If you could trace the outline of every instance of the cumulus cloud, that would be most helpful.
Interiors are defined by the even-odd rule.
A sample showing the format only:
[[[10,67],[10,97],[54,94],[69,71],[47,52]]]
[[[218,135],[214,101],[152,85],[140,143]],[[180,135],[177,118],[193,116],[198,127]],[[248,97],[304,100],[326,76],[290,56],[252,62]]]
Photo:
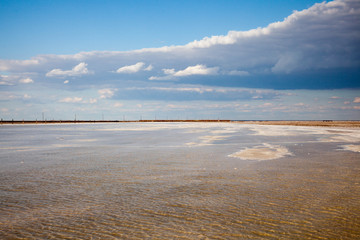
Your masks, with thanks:
[[[151,64],[149,65],[145,68],[144,67],[144,71],[150,71],[154,68],[153,67]]]
[[[28,67],[33,67],[38,65],[41,63],[41,59],[39,56],[38,58],[34,58],[29,60],[0,60],[0,71],[8,71],[18,69],[22,69]]]
[[[59,101],[59,102],[64,103],[79,103],[83,101],[84,100],[80,97],[68,97],[64,98],[60,100]]]
[[[27,84],[31,83],[35,83],[34,82],[31,78],[23,78],[25,79],[21,79],[20,82],[21,83]]]
[[[31,99],[33,97],[29,96],[31,95],[25,94],[23,95],[23,99]]]
[[[209,68],[205,65],[199,64],[197,65],[188,67],[183,70],[175,71],[175,69],[163,69],[163,73],[167,75],[165,76],[159,77],[153,76],[148,79],[150,80],[166,80],[171,79],[175,77],[183,77],[195,75],[217,75],[219,70],[219,67],[211,67]]]
[[[122,107],[125,105],[121,103],[119,103],[118,102],[114,104],[115,109],[116,108]]]
[[[0,75],[0,85],[13,85],[13,84],[11,80],[12,80],[9,76],[5,75]]]
[[[144,100],[165,102],[174,101],[182,101],[182,105],[193,107],[196,101],[202,102],[209,101],[220,103],[219,106],[225,106],[224,101],[249,103],[251,107],[237,107],[231,103],[228,108],[229,116],[235,111],[252,111],[251,102],[256,102],[255,106],[267,108],[273,110],[285,107],[276,104],[278,98],[289,105],[289,109],[306,111],[312,107],[312,96],[302,100],[300,96],[286,95],[285,91],[276,91],[271,89],[314,89],[314,85],[320,89],[351,88],[360,88],[360,44],[360,0],[336,0],[317,4],[308,9],[294,12],[284,20],[259,28],[246,31],[231,31],[220,36],[211,36],[183,45],[141,49],[133,51],[100,51],[82,52],[71,55],[39,55],[26,60],[0,60],[0,83],[1,87],[0,100],[9,105],[8,109],[14,110],[17,103],[23,104],[25,92],[34,99],[29,99],[25,102],[33,101],[40,108],[40,102],[45,102],[51,106],[50,101],[39,101],[49,99],[54,95],[67,96],[69,90],[83,91],[81,97],[70,97],[55,99],[59,102],[71,104],[107,104],[109,109],[113,108],[115,101],[122,102],[136,100],[133,110],[150,108]],[[310,118],[318,118],[327,109],[339,104],[353,114],[342,114],[339,118],[358,118],[359,99],[339,94],[344,101],[335,100],[333,105],[325,104],[329,98],[340,93],[333,92],[323,97],[322,93],[318,94],[319,101],[313,101],[313,105],[324,104],[325,110],[319,107]],[[29,79],[37,84],[19,85],[22,79]],[[197,112],[203,109],[200,104],[193,109]],[[254,114],[250,116],[261,119],[264,115],[259,115]],[[94,99],[84,96],[93,96],[94,88],[96,92]],[[273,103],[273,106],[261,105],[265,103]],[[270,89],[259,91],[251,88]],[[300,115],[292,115],[298,118],[305,117]],[[23,80],[22,84],[32,82]],[[303,101],[304,105],[296,104]],[[290,116],[281,115],[286,118]]]
[[[109,73],[121,73],[116,76],[116,81],[127,80],[127,74],[131,74],[135,77],[141,73],[142,77],[137,79],[164,80],[170,80],[177,79],[181,81],[183,77],[216,75],[228,75],[232,77],[258,77],[255,75],[277,75],[320,70],[358,68],[360,67],[360,33],[358,22],[360,22],[360,2],[356,0],[337,0],[329,2],[322,2],[302,11],[295,11],[282,21],[272,23],[265,27],[243,31],[230,31],[224,35],[207,37],[184,45],[174,46],[166,46],[159,48],[149,48],[126,52],[116,51],[101,51],[83,52],[72,55],[42,55],[34,57],[29,60],[0,60],[0,71],[18,72],[37,72],[40,78],[31,78],[38,82],[44,73],[48,77],[63,77],[70,76],[74,77],[88,75],[88,80],[100,79],[104,82]],[[67,66],[81,62],[70,70],[59,69],[58,65]],[[94,72],[88,71],[86,62],[90,63]],[[283,83],[289,85],[290,80]],[[147,72],[149,76],[143,77]],[[146,65],[149,61],[152,65]],[[83,82],[77,81],[77,85]],[[94,76],[89,75],[96,72]],[[89,83],[85,81],[84,85]]]
[[[70,70],[68,70],[54,69],[45,74],[48,77],[59,77],[74,76],[78,76],[90,74],[92,73],[87,69],[87,65],[85,62],[81,62]]]
[[[306,105],[305,104],[301,102],[299,103],[294,104],[294,106],[302,107]]]
[[[181,77],[193,75],[216,75],[218,72],[219,67],[215,67],[209,68],[204,65],[202,65],[198,64],[200,65],[190,66],[185,69],[174,73],[173,76]]]
[[[138,63],[131,65],[124,66],[117,69],[116,72],[117,73],[124,73],[128,74],[132,73],[136,73],[140,71],[150,71],[154,68],[152,67],[154,66],[150,65],[146,67],[144,62],[138,62]]]
[[[97,103],[98,100],[95,98],[91,98],[87,100],[82,100],[81,103],[84,103],[93,104]]]
[[[208,74],[208,70],[201,66],[216,66],[220,69],[211,70],[212,74],[220,70],[234,76],[241,76],[247,73],[287,74],[309,70],[356,67],[360,67],[360,47],[358,43],[360,39],[360,33],[358,25],[360,21],[360,2],[356,0],[337,0],[329,2],[322,2],[302,11],[296,11],[282,21],[272,23],[265,27],[244,31],[230,31],[225,35],[208,37],[179,46],[167,46],[159,48],[149,48],[125,52],[100,51],[84,52],[72,55],[45,55],[37,56],[29,60],[0,60],[0,70],[7,71],[39,71],[39,69],[49,69],[46,75],[50,77],[71,76],[77,76],[89,73],[84,62],[90,62],[93,69],[100,75],[110,72],[117,68],[116,73],[138,73],[142,71],[151,71],[152,80],[169,78],[168,74],[158,77],[158,69],[184,69],[177,72],[178,77],[200,74]],[[63,70],[55,67],[60,64],[65,66],[76,61],[82,62],[71,70]],[[154,65],[146,66],[144,62],[150,62]],[[128,65],[129,62],[136,62],[132,65]],[[119,63],[124,66],[118,68]]]
[[[113,97],[114,95],[117,90],[118,89],[105,88],[107,89],[102,89],[98,90],[99,96],[100,94],[100,99],[104,99]]]

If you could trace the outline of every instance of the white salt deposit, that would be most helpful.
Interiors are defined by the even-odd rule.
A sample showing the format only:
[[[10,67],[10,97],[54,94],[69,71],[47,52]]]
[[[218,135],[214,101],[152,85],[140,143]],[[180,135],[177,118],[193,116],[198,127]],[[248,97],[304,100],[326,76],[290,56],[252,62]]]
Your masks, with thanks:
[[[342,150],[346,150],[356,152],[360,152],[360,145],[354,145],[350,144],[352,145],[344,145],[340,146],[344,149]]]
[[[245,160],[270,160],[280,158],[289,155],[291,157],[292,153],[288,151],[288,149],[282,146],[264,143],[263,145],[252,147],[254,148],[246,148],[238,152],[237,152],[227,156],[231,157],[238,158]]]

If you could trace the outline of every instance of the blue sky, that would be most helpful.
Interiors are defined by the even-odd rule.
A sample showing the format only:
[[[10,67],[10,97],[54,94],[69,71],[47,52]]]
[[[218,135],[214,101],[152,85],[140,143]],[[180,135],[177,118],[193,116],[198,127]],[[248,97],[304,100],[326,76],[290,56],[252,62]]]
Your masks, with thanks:
[[[10,59],[25,59],[40,54],[73,54],[83,51],[105,50],[112,51],[124,51],[145,48],[161,47],[165,45],[181,45],[195,40],[199,40],[206,36],[226,34],[230,30],[246,30],[265,26],[272,22],[281,20],[292,13],[294,9],[301,10],[310,6],[317,1],[311,0],[305,0],[301,1],[287,0],[268,1],[264,0],[243,1],[235,0],[199,0],[195,1],[187,0],[178,1],[142,0],[124,0],[120,1],[112,0],[97,1],[87,0],[78,0],[74,1],[64,0],[54,0],[50,1],[42,0],[0,0],[0,25],[2,36],[8,36],[0,38],[1,52],[1,58]]]
[[[73,119],[76,113],[78,119],[101,119],[103,115],[108,119],[147,119],[211,118],[242,119],[360,119],[360,26],[360,2],[356,0],[338,0],[325,2],[285,0],[273,1],[248,0],[238,1],[34,1],[0,1],[0,116],[4,119],[41,119],[43,112],[48,119]]]

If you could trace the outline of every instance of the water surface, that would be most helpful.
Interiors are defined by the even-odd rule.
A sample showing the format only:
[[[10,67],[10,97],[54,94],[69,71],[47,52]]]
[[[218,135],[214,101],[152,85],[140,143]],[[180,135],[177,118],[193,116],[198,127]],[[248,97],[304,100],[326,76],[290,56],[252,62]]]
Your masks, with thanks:
[[[120,123],[116,124],[6,125],[0,125],[0,239],[7,239],[177,239],[360,239],[360,154],[357,150],[360,143],[360,130],[311,127],[269,126],[246,125],[234,123]],[[252,158],[243,157],[246,152],[251,152]]]

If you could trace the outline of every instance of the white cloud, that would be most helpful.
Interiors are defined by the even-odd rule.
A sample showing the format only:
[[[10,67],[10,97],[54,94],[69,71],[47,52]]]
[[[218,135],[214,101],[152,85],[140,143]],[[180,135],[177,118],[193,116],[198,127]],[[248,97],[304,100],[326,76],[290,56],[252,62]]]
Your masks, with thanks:
[[[355,103],[360,103],[360,97],[354,97],[356,98],[352,101]]]
[[[90,74],[92,73],[87,69],[87,65],[85,62],[81,62],[70,70],[68,70],[54,69],[45,74],[48,77],[57,77],[74,76],[78,76]]]
[[[19,84],[21,79],[31,78],[40,88],[34,88],[32,83],[27,85],[25,92],[34,98],[34,106],[46,102],[48,110],[53,107],[52,102],[60,100],[77,105],[87,103],[91,109],[91,103],[105,104],[110,97],[112,101],[135,101],[133,111],[138,111],[135,103],[141,103],[144,109],[151,109],[146,105],[150,101],[161,101],[172,104],[168,101],[182,101],[190,106],[196,101],[229,101],[249,103],[256,99],[256,105],[276,99],[285,103],[289,99],[289,109],[308,109],[312,107],[310,102],[315,97],[308,95],[307,99],[301,95],[280,95],[276,92],[260,93],[252,90],[253,86],[271,89],[286,89],[331,88],[332,83],[339,88],[346,84],[345,88],[358,87],[358,71],[351,72],[360,68],[360,33],[359,29],[360,15],[360,0],[337,0],[330,2],[322,2],[306,10],[294,13],[282,21],[270,24],[268,26],[247,31],[230,31],[222,36],[206,37],[199,41],[195,41],[179,46],[167,46],[160,48],[151,48],[132,51],[101,51],[83,52],[72,55],[40,55],[27,60],[0,60],[0,74],[7,76],[0,76],[0,85],[14,85],[10,87],[3,87],[2,91],[9,91],[9,94],[0,93],[2,104],[13,112],[17,104],[23,104],[24,86]],[[360,105],[360,100],[354,99],[353,92],[346,99],[344,93],[331,92],[325,96],[315,90],[313,94],[318,96],[318,101],[313,101],[313,105],[319,106],[323,103],[324,108],[331,108],[327,102],[331,96],[343,96],[342,101],[332,100],[338,104],[352,109],[356,105]],[[70,87],[78,92],[85,91],[75,99],[68,91]],[[358,109],[354,115],[330,115],[354,119],[359,116]],[[147,80],[175,80],[178,82],[151,82]],[[317,110],[311,118],[319,118],[323,112]],[[247,86],[251,89],[241,91],[235,87]],[[127,90],[131,86],[145,89]],[[303,101],[304,107],[293,105]],[[208,83],[220,88],[207,87]],[[238,117],[248,118],[245,114]],[[308,82],[305,87],[301,82]],[[242,107],[241,111],[250,110]],[[260,118],[262,115],[251,115]],[[275,104],[271,110],[279,106]],[[294,117],[302,118],[301,114]],[[226,88],[220,86],[235,86]],[[113,102],[108,108],[113,108]],[[62,96],[55,100],[55,96]],[[283,115],[277,118],[287,117]],[[72,97],[60,99],[67,96]]]
[[[90,98],[89,103],[92,104],[97,103],[97,99],[93,98]]]
[[[5,75],[0,75],[0,85],[13,85],[13,84],[9,76]]]
[[[217,67],[208,68],[204,65],[203,65],[197,64],[199,65],[191,66],[190,66],[185,69],[174,73],[173,76],[181,77],[193,75],[214,75],[218,74],[218,72],[219,68]]]
[[[83,99],[80,97],[68,97],[64,98],[60,100],[59,101],[59,102],[64,103],[77,103],[82,102]]]
[[[360,2],[356,0],[334,0],[336,1],[318,3],[308,9],[301,11],[296,11],[282,21],[272,23],[265,27],[244,31],[229,31],[226,35],[205,37],[201,40],[191,42],[185,45],[150,48],[124,52],[118,51],[101,51],[83,52],[72,55],[43,55],[34,57],[29,60],[0,60],[0,70],[7,71],[21,72],[48,71],[47,76],[77,76],[89,73],[84,62],[89,62],[99,78],[116,68],[118,73],[137,73],[141,71],[151,71],[151,80],[167,80],[176,74],[180,76],[189,76],[208,72],[196,65],[201,63],[205,66],[217,66],[226,74],[244,76],[249,72],[254,73],[280,74],[315,69],[325,69],[360,66],[359,51],[360,33],[358,29],[358,23],[360,19]],[[160,69],[184,69],[176,73],[157,76],[152,65]],[[55,66],[71,64],[75,61],[81,61],[82,67],[78,65],[80,69],[62,70]],[[154,64],[146,66],[145,62],[150,62]],[[119,80],[128,76],[119,76]],[[136,63],[132,65],[126,65],[130,62]],[[118,68],[119,64],[124,66]]]
[[[25,79],[21,79],[20,82],[21,83],[27,84],[31,83],[35,83],[34,82],[31,78],[23,78]]]
[[[114,106],[115,107],[117,108],[125,106],[121,103],[115,103]]]
[[[41,63],[41,59],[39,57],[38,59],[34,58],[33,59],[27,60],[0,60],[0,71],[8,71],[14,69],[14,66],[16,66],[16,68],[31,67],[38,65]]]
[[[131,65],[123,66],[116,70],[117,73],[125,73],[129,74],[132,73],[136,73],[140,71],[150,71],[154,68],[152,67],[154,66],[150,65],[146,67],[144,62],[138,62],[138,63]]]
[[[24,94],[23,98],[26,99],[31,99],[31,96],[27,94]]]
[[[175,69],[163,69],[164,74],[166,74],[166,76],[162,76],[158,77],[154,76],[150,77],[149,80],[169,80],[174,78],[175,77],[183,77],[195,75],[217,75],[219,70],[219,67],[214,67],[208,68],[206,65],[200,64],[197,65],[188,67],[183,70],[175,71]]]
[[[299,103],[294,104],[294,106],[298,106],[301,107],[305,106],[305,104],[301,102]]]
[[[150,64],[148,67],[144,68],[144,71],[151,71],[153,68],[154,67]]]
[[[174,79],[173,75],[167,75],[163,76],[153,76],[149,77],[149,80],[160,80],[158,81],[167,80],[174,80]]]
[[[103,99],[110,98],[114,95],[117,90],[118,89],[105,88],[107,89],[102,89],[98,90],[99,96],[100,94],[100,99]]]

